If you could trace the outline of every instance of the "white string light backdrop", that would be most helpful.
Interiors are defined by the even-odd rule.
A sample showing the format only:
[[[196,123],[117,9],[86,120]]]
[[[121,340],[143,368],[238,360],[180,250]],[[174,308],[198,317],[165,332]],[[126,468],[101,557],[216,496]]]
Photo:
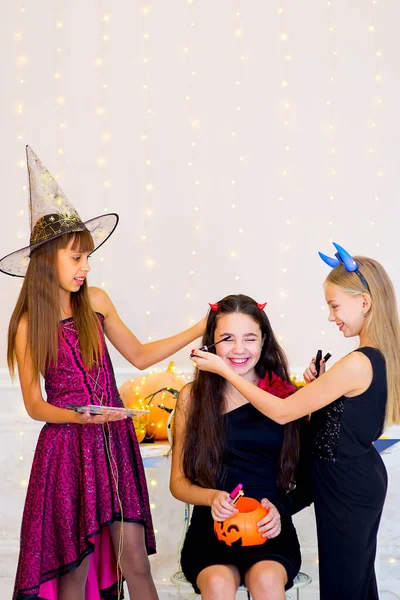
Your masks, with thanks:
[[[208,305],[229,293],[243,292],[268,305],[266,310],[294,369],[303,367],[320,346],[336,359],[351,348],[328,323],[321,284],[328,268],[318,260],[317,249],[332,254],[331,240],[338,241],[354,253],[371,254],[384,263],[399,291],[396,238],[399,213],[397,198],[399,171],[396,165],[400,91],[397,74],[398,40],[392,28],[400,16],[400,5],[379,0],[356,0],[351,3],[278,0],[274,3],[184,0],[112,3],[107,0],[76,4],[58,0],[50,6],[39,0],[33,10],[29,3],[7,1],[7,16],[1,23],[3,93],[0,100],[2,127],[2,214],[7,216],[0,241],[2,255],[29,242],[24,146],[28,142],[55,176],[84,219],[108,210],[120,213],[121,223],[109,242],[93,256],[90,283],[106,289],[125,322],[143,342],[172,334],[204,316]],[[0,328],[5,333],[21,282],[3,276],[1,282],[2,306]],[[0,369],[6,370],[5,334],[0,340]],[[185,350],[176,359],[177,367],[190,367]],[[113,360],[117,369],[129,366],[114,352]]]

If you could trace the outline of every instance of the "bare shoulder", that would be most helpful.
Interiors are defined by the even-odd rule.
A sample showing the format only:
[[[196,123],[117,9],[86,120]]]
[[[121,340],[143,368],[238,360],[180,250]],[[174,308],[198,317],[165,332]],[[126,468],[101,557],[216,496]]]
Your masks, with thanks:
[[[347,370],[355,375],[369,374],[372,373],[372,365],[370,360],[364,353],[360,352],[354,351],[344,357],[340,362],[341,366]]]
[[[88,288],[88,291],[90,303],[94,311],[103,314],[104,317],[107,317],[113,307],[111,300],[107,293],[103,289],[92,286]]]

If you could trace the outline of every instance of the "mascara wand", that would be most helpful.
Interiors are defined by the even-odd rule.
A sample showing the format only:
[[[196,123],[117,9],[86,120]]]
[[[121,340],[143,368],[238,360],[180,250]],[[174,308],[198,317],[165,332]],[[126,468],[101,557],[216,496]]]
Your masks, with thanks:
[[[205,351],[205,352],[209,351],[209,349],[214,347],[219,343],[227,341],[231,339],[231,336],[228,336],[210,345],[209,346],[205,345],[198,349],[201,351]],[[193,353],[192,353],[191,352],[190,357],[193,357],[197,355]]]

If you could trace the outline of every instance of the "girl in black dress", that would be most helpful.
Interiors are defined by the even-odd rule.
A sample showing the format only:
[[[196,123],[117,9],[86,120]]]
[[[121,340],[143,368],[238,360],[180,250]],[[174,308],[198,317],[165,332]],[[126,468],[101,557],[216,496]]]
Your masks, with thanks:
[[[200,368],[223,376],[263,414],[282,425],[312,412],[311,431],[313,494],[317,522],[321,600],[378,600],[378,594],[374,567],[377,534],[387,488],[387,475],[383,462],[373,444],[386,426],[400,423],[400,330],[395,295],[391,281],[382,266],[372,259],[364,257],[352,257],[342,248],[335,244],[338,251],[334,259],[322,255],[323,260],[333,267],[324,284],[326,300],[329,308],[329,320],[337,325],[345,337],[359,336],[360,344],[357,349],[340,360],[327,372],[314,381],[316,374],[314,362],[304,375],[311,383],[283,402],[240,377],[219,358],[209,353],[198,351],[193,359]]]
[[[298,421],[284,426],[277,424],[259,411],[220,376],[198,371],[194,381],[183,389],[178,400],[175,416],[171,479],[170,488],[176,498],[194,505],[193,515],[181,555],[182,571],[204,600],[233,600],[240,583],[246,584],[254,600],[285,600],[285,587],[289,588],[300,568],[301,560],[299,545],[291,515],[310,502],[305,451],[300,459],[300,436],[306,423]],[[275,338],[263,306],[247,296],[227,296],[210,308],[203,343],[209,346],[218,343],[211,351],[218,353],[225,365],[243,379],[284,398],[296,391],[289,379],[286,357]],[[223,521],[238,511],[227,501],[229,494],[241,482],[246,496],[256,498],[269,508],[269,512],[257,525],[267,541],[259,546],[242,547],[239,542],[230,547],[216,539],[213,520]]]

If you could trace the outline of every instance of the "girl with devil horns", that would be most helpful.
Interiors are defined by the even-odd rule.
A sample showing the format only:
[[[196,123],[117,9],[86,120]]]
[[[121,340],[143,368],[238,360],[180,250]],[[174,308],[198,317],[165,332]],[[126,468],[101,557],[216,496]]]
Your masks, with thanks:
[[[224,378],[219,375],[198,370],[192,383],[183,388],[176,407],[170,488],[176,498],[194,505],[194,510],[181,555],[181,563],[184,574],[204,600],[233,600],[240,584],[245,583],[254,599],[285,600],[285,589],[291,586],[301,564],[300,548],[291,515],[310,503],[308,465],[305,454],[300,462],[300,436],[307,423],[298,421],[282,426],[265,416]],[[286,357],[274,335],[263,305],[244,295],[229,295],[211,306],[202,343],[230,370],[242,380],[283,399],[296,391],[290,381]],[[258,531],[269,541],[259,546],[242,547],[240,538],[229,541],[230,547],[215,537],[213,520],[221,522],[238,512],[229,501],[229,493],[241,482],[246,495],[255,498],[268,508],[268,514],[258,522]]]
[[[384,427],[400,423],[400,329],[395,295],[392,283],[383,267],[374,259],[358,256],[354,258],[339,245],[335,244],[337,252],[335,259],[319,254],[332,269],[324,283],[326,301],[329,308],[329,321],[334,322],[346,338],[359,336],[359,347],[336,363],[330,370],[316,379],[317,374],[314,360],[303,376],[309,384],[285,400],[279,399],[242,377],[220,357],[197,350],[193,359],[200,370],[221,376],[257,410],[277,423],[286,424],[312,412],[310,425],[312,454],[313,495],[317,525],[319,553],[320,600],[378,600],[378,592],[374,568],[377,534],[387,489],[387,474],[382,460],[373,444],[382,433]]]
[[[102,290],[88,287],[89,257],[112,233],[118,222],[118,215],[108,214],[83,222],[54,179],[31,149],[26,147],[30,187],[31,245],[13,253],[0,260],[0,272],[25,278],[9,327],[8,344],[8,364],[13,375],[16,361],[26,410],[33,419],[46,423],[41,432],[34,457],[23,517],[19,558],[13,600],[90,600],[123,598],[122,575],[126,579],[131,599],[155,600],[158,596],[152,579],[147,555],[155,552],[155,543],[144,471],[132,419],[127,417],[118,392],[104,334],[122,355],[137,368],[144,369],[171,355],[201,335],[204,327],[202,322],[174,337],[142,345],[120,319],[108,295]],[[103,414],[95,416],[70,410],[66,406],[90,405],[102,405]],[[39,376],[44,376],[47,402],[42,397]]]

